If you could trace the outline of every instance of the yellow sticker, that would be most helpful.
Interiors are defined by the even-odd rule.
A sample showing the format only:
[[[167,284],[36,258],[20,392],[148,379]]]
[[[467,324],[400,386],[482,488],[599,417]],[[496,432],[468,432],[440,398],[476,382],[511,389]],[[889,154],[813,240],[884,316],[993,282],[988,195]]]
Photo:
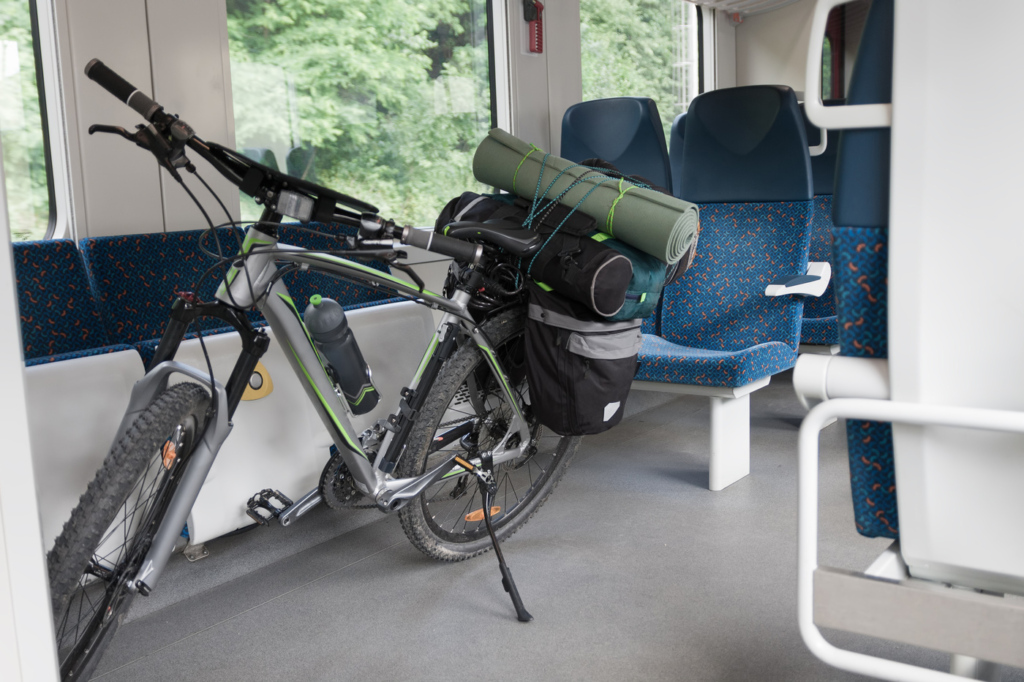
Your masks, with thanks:
[[[257,400],[270,394],[273,390],[273,383],[268,370],[262,362],[258,361],[253,373],[241,399],[245,401]]]

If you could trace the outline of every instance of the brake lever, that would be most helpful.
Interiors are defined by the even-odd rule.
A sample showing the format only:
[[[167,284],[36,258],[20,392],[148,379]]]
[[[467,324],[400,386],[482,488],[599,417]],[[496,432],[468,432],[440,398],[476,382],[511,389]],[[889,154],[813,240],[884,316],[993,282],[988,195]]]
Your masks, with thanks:
[[[89,127],[88,134],[101,133],[116,134],[151,152],[156,158],[159,164],[171,173],[171,175],[180,181],[176,168],[185,166],[187,170],[190,164],[180,148],[171,146],[156,130],[152,124],[148,126],[140,124],[137,128],[135,133],[130,133],[122,127],[100,124],[94,124]],[[175,136],[177,143],[182,137],[186,143],[187,137],[179,134]],[[191,132],[186,124],[185,129]]]
[[[397,252],[395,260],[389,260],[388,265],[392,268],[394,268],[406,273],[413,281],[417,285],[418,289],[421,293],[425,291],[425,284],[412,267],[407,264],[397,262],[398,253],[402,253],[403,252]],[[403,255],[407,256],[408,255],[403,253]]]
[[[94,124],[89,127],[88,132],[91,135],[98,132],[103,133],[117,134],[137,144],[136,136],[129,132],[122,127],[100,124]]]

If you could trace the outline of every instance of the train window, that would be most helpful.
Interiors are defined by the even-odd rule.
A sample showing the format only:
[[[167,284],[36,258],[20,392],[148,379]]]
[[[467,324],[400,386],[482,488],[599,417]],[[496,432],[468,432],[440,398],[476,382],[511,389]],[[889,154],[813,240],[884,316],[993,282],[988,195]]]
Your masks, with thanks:
[[[3,163],[6,182],[7,207],[12,241],[43,239],[50,234],[52,223],[52,186],[46,142],[46,134],[40,70],[38,66],[38,30],[35,15],[35,3],[27,0],[0,0],[0,143],[3,149]]]
[[[701,8],[683,0],[580,0],[582,55],[583,100],[620,96],[648,96],[656,101],[667,137],[674,117],[686,110],[690,102],[700,91],[701,56],[699,48]]]
[[[856,0],[831,10],[827,20],[822,56],[822,99],[843,99],[846,94],[845,87],[850,75],[849,70],[854,62],[865,20],[870,4],[870,0]]]
[[[822,54],[822,90],[821,95],[824,100],[844,97],[844,75],[845,7],[841,6],[831,10],[828,16]]]
[[[431,225],[454,189],[484,189],[472,176],[471,159],[477,145],[491,127],[492,103],[486,0],[427,0],[411,4],[405,0],[325,1],[311,3],[304,0],[227,0],[228,25],[237,147],[255,159],[296,176],[304,177],[374,203],[386,214],[417,225]],[[259,208],[243,196],[242,219],[258,218]]]

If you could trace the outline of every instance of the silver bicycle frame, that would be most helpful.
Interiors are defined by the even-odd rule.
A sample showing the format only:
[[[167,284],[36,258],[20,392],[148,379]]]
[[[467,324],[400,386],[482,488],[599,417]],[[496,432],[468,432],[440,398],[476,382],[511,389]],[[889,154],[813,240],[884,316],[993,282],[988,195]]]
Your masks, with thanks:
[[[465,471],[454,462],[454,455],[434,469],[416,477],[396,479],[379,468],[396,434],[389,430],[372,463],[351,424],[351,411],[325,370],[325,365],[303,322],[300,309],[277,274],[276,260],[294,263],[300,267],[391,290],[414,301],[445,311],[408,388],[419,391],[425,368],[447,335],[460,325],[479,348],[515,412],[505,435],[490,454],[495,464],[522,456],[530,446],[531,434],[507,375],[484,332],[477,326],[468,312],[469,293],[458,291],[450,298],[419,288],[408,282],[355,261],[279,243],[276,239],[249,226],[242,246],[241,261],[232,266],[217,292],[219,301],[243,309],[256,305],[265,316],[292,367],[361,491],[385,510],[394,509],[440,479]],[[169,373],[181,372],[206,385],[214,385],[219,397],[218,410],[186,469],[136,578],[129,585],[130,590],[151,589],[159,578],[223,441],[231,430],[224,407],[228,404],[224,388],[201,371],[170,361],[159,364],[137,383],[121,430],[166,387]],[[518,445],[507,449],[506,444],[516,434]]]

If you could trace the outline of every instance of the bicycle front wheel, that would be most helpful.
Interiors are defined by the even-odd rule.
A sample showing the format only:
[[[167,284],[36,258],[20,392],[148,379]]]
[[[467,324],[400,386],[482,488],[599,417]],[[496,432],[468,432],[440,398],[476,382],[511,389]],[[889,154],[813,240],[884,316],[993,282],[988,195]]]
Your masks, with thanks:
[[[470,342],[462,346],[443,366],[417,419],[398,469],[399,477],[416,476],[443,463],[454,454],[470,456],[475,452],[493,449],[506,434],[514,411],[478,348]],[[492,502],[491,519],[499,541],[512,535],[540,507],[557,484],[577,450],[581,438],[557,435],[539,424],[531,409],[525,370],[526,357],[524,337],[525,313],[522,309],[504,312],[482,326],[506,372],[530,428],[531,444],[524,456],[495,465],[493,472],[498,488]],[[426,555],[445,561],[460,561],[477,555],[491,548],[477,483],[472,474],[455,475],[437,482],[398,512],[404,529],[411,542]],[[465,434],[452,440],[450,433],[457,429]],[[433,443],[452,441],[438,450]]]
[[[126,433],[117,441],[71,515],[47,557],[61,680],[87,680],[97,665],[101,655],[126,614],[134,595],[127,588],[128,581],[134,578],[167,509],[167,505],[188,458],[202,434],[210,396],[202,386],[183,382],[167,389],[132,424]]]

